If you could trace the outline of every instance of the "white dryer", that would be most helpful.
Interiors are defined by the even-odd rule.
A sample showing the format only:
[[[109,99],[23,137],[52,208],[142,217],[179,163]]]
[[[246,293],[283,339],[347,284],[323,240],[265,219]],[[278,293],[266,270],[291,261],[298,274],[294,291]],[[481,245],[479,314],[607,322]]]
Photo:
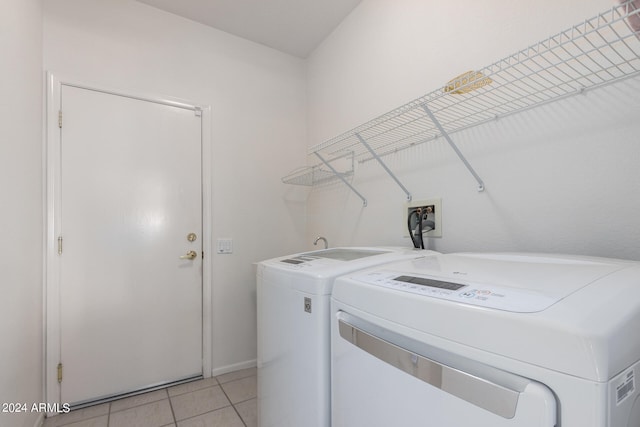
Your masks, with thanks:
[[[287,256],[261,262],[257,267],[258,389],[258,426],[263,427],[328,427],[330,423],[330,294],[336,277],[354,271],[403,259],[413,259],[433,252],[404,248],[386,248],[352,247],[329,249]]]
[[[531,254],[438,254],[419,259],[395,263],[347,275],[336,280],[332,298],[332,427],[554,427],[640,427],[640,393],[635,379],[640,379],[640,263],[609,259]]]

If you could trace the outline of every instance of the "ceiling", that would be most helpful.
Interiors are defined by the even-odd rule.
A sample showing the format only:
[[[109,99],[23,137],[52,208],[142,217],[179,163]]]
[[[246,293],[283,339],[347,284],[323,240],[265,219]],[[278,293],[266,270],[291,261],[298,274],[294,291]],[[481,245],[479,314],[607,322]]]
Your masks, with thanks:
[[[265,45],[301,58],[306,58],[362,0],[138,0],[138,1],[258,43]]]

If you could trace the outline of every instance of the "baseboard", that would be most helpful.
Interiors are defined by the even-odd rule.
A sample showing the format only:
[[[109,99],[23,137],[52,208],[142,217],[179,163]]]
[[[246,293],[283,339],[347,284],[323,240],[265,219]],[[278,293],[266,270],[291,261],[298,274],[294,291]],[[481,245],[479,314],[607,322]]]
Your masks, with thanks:
[[[215,377],[221,375],[231,372],[243,369],[252,368],[257,367],[257,359],[252,359],[254,360],[250,360],[234,364],[216,368],[212,370],[211,375]]]

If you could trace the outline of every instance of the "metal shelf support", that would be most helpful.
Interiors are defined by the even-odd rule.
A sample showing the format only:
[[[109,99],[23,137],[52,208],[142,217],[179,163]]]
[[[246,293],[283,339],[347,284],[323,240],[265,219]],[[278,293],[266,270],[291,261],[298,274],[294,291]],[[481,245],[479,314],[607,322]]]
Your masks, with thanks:
[[[341,174],[327,161],[317,152],[313,153],[320,159],[325,166],[326,166],[346,185],[363,201],[363,207],[367,207],[367,201],[365,197],[360,193],[344,178],[342,174]]]
[[[389,175],[401,188],[405,193],[407,197],[407,201],[412,201],[412,195],[387,166],[380,157],[362,137],[359,133],[355,133],[356,137],[360,142],[370,153],[374,159],[376,159],[383,168]]]
[[[629,78],[640,78],[640,0],[626,0],[595,16],[483,68],[465,73],[428,93],[357,127],[309,148],[307,154],[320,153],[327,156],[346,151],[352,152],[355,160],[362,162],[375,159],[403,190],[411,201],[411,194],[382,161],[382,157],[435,139],[442,135],[477,182],[479,192],[484,191],[484,183],[451,139],[451,134],[513,114]]]
[[[442,126],[438,120],[425,103],[422,106],[425,112],[448,143],[468,170],[473,176],[476,180],[478,184],[477,190],[480,192],[484,191],[484,185],[483,181],[470,164],[466,159],[462,153],[448,134]]]

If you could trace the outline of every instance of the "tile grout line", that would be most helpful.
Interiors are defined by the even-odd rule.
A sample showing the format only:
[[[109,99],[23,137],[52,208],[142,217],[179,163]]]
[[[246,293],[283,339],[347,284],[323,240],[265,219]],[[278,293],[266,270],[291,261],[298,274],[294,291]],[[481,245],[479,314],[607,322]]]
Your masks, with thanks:
[[[169,387],[163,389],[165,396],[164,398],[145,403],[141,403],[115,412],[121,412],[140,407],[151,403],[160,402],[165,399],[168,399],[173,420],[174,425],[178,427],[178,421],[173,407],[172,398],[186,394],[192,393],[201,390],[218,386],[230,404],[224,407],[231,406],[238,417],[241,421],[243,426],[247,427],[247,423],[243,418],[236,406],[237,405],[251,400],[255,398],[246,399],[235,403],[232,402],[229,396],[223,387],[223,384],[227,384],[255,376],[253,375],[247,375],[221,383],[218,377],[212,377],[215,381],[215,383],[201,389],[189,391],[172,396],[169,394]],[[111,421],[111,417],[113,410],[113,402],[107,402],[107,427],[110,427]],[[86,421],[92,419],[102,417],[98,414],[97,416],[91,417],[77,421],[71,423]],[[65,427],[69,425],[69,423],[65,423],[59,427]]]
[[[233,405],[222,387],[222,384],[218,381],[217,377],[211,377],[216,381],[215,385],[210,385],[206,387],[199,389],[186,392],[178,394],[172,397],[182,396],[182,395],[188,394],[215,387],[219,387],[220,389],[227,399],[229,403],[229,405],[224,406],[214,410],[206,412],[202,414],[196,414],[179,421],[181,422],[196,418],[212,412],[216,412],[225,408],[232,407],[233,409]],[[178,421],[174,414],[174,420],[177,427]],[[234,408],[234,410],[244,424],[242,418]],[[171,407],[173,412],[172,404]],[[171,396],[169,398],[171,401]],[[168,388],[167,391],[168,394]]]
[[[158,402],[166,399],[169,397],[167,393],[167,396],[163,398],[150,401],[145,403],[141,403],[135,404],[132,406],[126,407],[123,409],[121,409],[113,411],[111,407],[111,403],[118,402],[120,399],[109,402],[110,407],[109,408],[109,415],[112,413],[117,413],[126,411],[143,406]],[[143,396],[144,394],[145,393],[136,396],[132,396],[132,397]]]
[[[103,415],[98,415],[92,416],[85,418],[84,417],[78,420],[68,422],[64,422],[57,427],[66,427],[73,424],[95,419],[103,417],[106,414],[101,414]],[[108,402],[109,408],[106,415],[107,415],[107,427],[108,427],[109,418],[110,412],[110,408],[111,404],[109,403]],[[45,416],[45,423],[47,419]],[[43,425],[44,427],[44,423],[43,421]]]
[[[173,407],[172,401],[167,388],[166,390],[167,396],[169,403],[173,419],[174,423],[175,426],[177,427],[178,423]]]
[[[224,389],[223,385],[224,384],[219,381],[217,377],[215,377],[218,384],[221,390],[230,403],[230,404],[234,411],[245,427],[247,427],[247,425],[243,418],[235,406],[235,405],[231,400]],[[229,381],[227,383],[231,382],[233,381]]]
[[[239,418],[244,426],[245,427],[247,427],[247,425],[243,418],[235,406],[235,405],[231,400],[222,386],[222,384],[216,379],[218,382],[221,390],[230,403],[232,408]],[[231,382],[233,381],[228,381]]]
[[[210,413],[219,411],[226,408],[233,407],[233,405],[231,404],[216,409],[199,414],[197,414],[191,415],[186,418],[182,419],[179,421],[175,421],[177,427],[177,423],[187,421],[196,418],[198,418]]]

